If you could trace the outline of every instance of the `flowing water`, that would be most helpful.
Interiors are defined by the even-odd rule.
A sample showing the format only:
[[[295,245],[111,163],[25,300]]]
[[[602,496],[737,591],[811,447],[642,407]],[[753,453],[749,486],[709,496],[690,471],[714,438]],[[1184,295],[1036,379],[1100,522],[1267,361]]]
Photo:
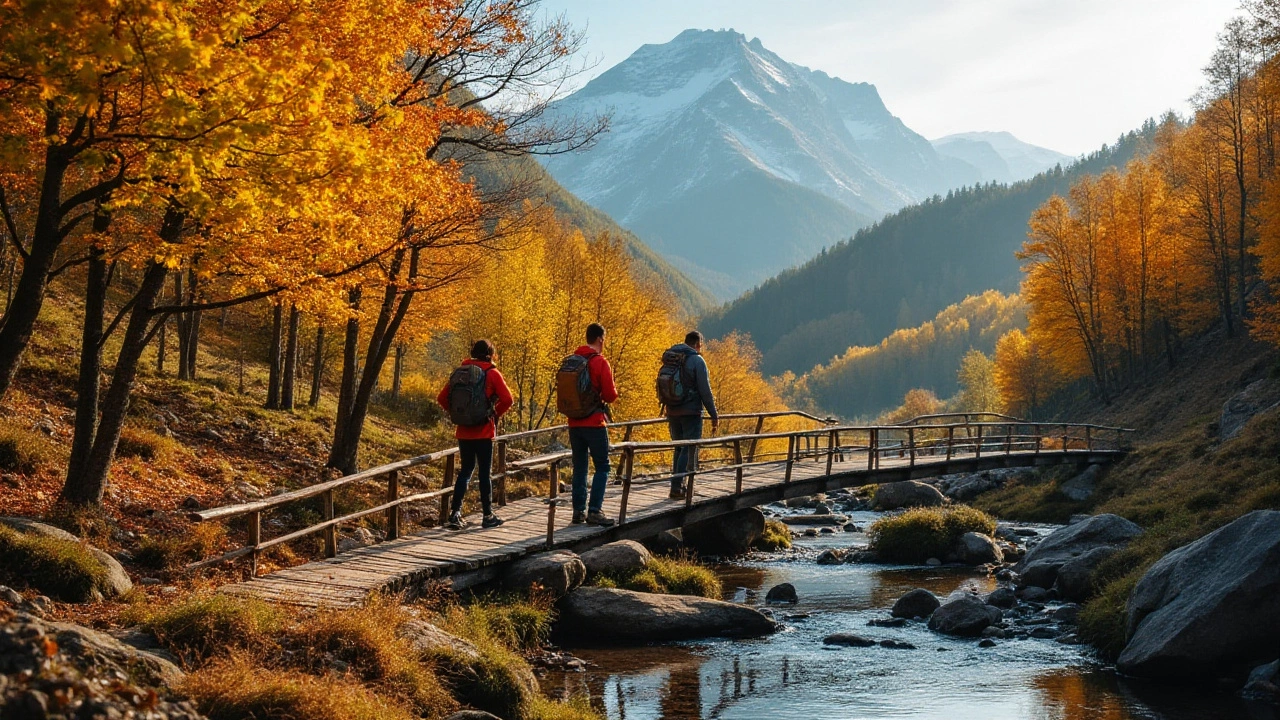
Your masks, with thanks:
[[[999,640],[993,648],[978,648],[976,640],[945,638],[914,622],[902,628],[867,627],[868,619],[889,617],[887,610],[903,592],[922,586],[943,597],[965,584],[989,590],[995,583],[966,569],[814,564],[816,552],[827,547],[844,548],[866,539],[856,534],[839,533],[797,540],[798,550],[720,567],[728,599],[760,604],[769,586],[788,581],[797,587],[799,604],[773,607],[786,628],[773,636],[751,640],[675,643],[623,649],[573,649],[590,666],[584,673],[554,673],[544,678],[544,688],[553,695],[586,692],[611,720],[647,720],[685,718],[841,720],[891,718],[939,718],[947,720],[1280,720],[1273,706],[1242,702],[1230,694],[1123,680],[1092,658],[1086,646],[1060,644],[1051,639]],[[822,638],[834,632],[852,632],[874,639],[896,639],[916,645],[916,650],[824,647]],[[874,516],[856,512],[854,520],[861,526]]]

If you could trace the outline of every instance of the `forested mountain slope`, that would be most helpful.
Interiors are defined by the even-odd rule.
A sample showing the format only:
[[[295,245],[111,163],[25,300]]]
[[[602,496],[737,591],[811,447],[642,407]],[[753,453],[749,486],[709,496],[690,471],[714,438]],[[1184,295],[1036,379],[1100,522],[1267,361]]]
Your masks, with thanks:
[[[993,184],[964,188],[904,209],[828,249],[800,267],[788,270],[702,318],[701,329],[716,337],[735,331],[749,333],[763,354],[762,370],[772,375],[788,370],[801,373],[844,352],[848,347],[875,344],[897,329],[913,327],[933,318],[941,309],[987,289],[1016,292],[1021,277],[1014,253],[1025,240],[1029,214],[1052,194],[1065,192],[1074,178],[1124,164],[1153,139],[1157,125],[1152,121],[1065,169],[1059,168],[1011,186]]]

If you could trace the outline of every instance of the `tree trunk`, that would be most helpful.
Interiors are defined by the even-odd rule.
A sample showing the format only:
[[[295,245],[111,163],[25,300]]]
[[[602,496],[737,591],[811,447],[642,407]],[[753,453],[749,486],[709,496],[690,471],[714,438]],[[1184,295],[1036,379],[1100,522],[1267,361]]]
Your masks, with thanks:
[[[352,314],[347,321],[343,349],[343,364],[334,429],[334,437],[329,458],[326,464],[329,467],[340,468],[341,459],[346,456],[348,452],[345,447],[347,426],[346,419],[350,415],[356,389],[358,360],[359,322],[356,312],[359,308],[362,293],[360,288],[353,288],[349,293],[348,301]]]
[[[402,374],[406,349],[403,343],[396,345],[396,349],[393,364],[393,374],[391,392],[392,399],[398,399],[400,395]]]
[[[281,402],[281,410],[294,410],[294,391],[297,372],[298,346],[298,332],[300,313],[296,306],[291,306],[289,317],[282,377]]]
[[[83,476],[88,466],[93,440],[97,433],[100,396],[100,378],[102,367],[104,315],[108,283],[107,264],[102,250],[95,248],[90,251],[87,271],[85,305],[79,371],[76,388],[77,396],[73,443],[68,461],[67,474],[68,478]],[[99,223],[95,217],[95,227]]]
[[[279,409],[280,405],[282,358],[283,308],[281,303],[275,303],[273,313],[272,339],[269,349],[269,369],[268,392],[265,407],[269,409]]]
[[[320,401],[323,376],[324,352],[324,328],[321,324],[317,326],[314,353],[311,371],[312,373],[310,395],[308,402],[309,407],[316,407]]]
[[[162,290],[168,270],[163,264],[152,262],[147,266],[134,301],[120,351],[115,364],[110,385],[102,402],[99,422],[91,441],[81,437],[73,438],[73,446],[89,444],[87,460],[79,471],[72,475],[70,465],[61,497],[71,504],[100,504],[126,415],[140,359],[155,330],[151,326],[156,301]],[[177,242],[185,222],[185,214],[171,207],[166,213],[159,236],[166,242]],[[80,433],[82,424],[77,416],[76,431]]]
[[[156,371],[157,375],[163,375],[165,359],[167,338],[166,337],[168,322],[160,324],[157,341],[156,366]]]
[[[199,336],[202,318],[202,314],[199,310],[189,313],[188,327],[186,335],[185,350],[183,354],[183,361],[185,365],[186,379],[197,380],[197,353],[199,345]]]

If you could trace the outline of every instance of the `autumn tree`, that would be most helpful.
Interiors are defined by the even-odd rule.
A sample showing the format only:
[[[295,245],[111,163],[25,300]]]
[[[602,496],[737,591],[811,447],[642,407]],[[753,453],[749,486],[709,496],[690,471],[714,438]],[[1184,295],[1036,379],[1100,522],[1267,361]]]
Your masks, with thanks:
[[[1051,364],[1032,340],[1022,330],[1014,329],[1005,334],[997,341],[994,358],[994,378],[1000,397],[1000,402],[1007,412],[1029,419],[1035,419],[1041,403],[1061,385],[1061,376]]]
[[[994,361],[984,353],[972,348],[962,358],[958,372],[960,391],[956,398],[956,409],[962,412],[1001,412],[1004,406],[996,379],[996,369]]]

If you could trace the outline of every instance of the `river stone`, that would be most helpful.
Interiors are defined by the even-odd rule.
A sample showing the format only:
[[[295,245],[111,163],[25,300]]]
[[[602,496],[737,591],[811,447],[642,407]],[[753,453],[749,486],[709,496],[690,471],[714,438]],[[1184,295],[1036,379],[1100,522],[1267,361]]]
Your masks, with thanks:
[[[556,597],[563,597],[582,584],[586,576],[586,569],[581,559],[574,553],[567,551],[557,551],[533,555],[517,562],[508,567],[502,579],[503,586],[512,590],[527,591],[536,584]]]
[[[988,604],[998,608],[1007,609],[1016,606],[1017,598],[1014,590],[1008,587],[999,587],[986,596],[985,601]]]
[[[126,670],[135,678],[148,685],[175,687],[183,681],[185,674],[171,661],[151,652],[139,649],[105,633],[75,624],[43,621],[31,619],[30,623],[37,626],[56,640],[58,649],[76,665],[82,669],[92,665],[110,664]]]
[[[415,651],[423,654],[441,650],[452,651],[472,660],[480,659],[481,652],[470,642],[446,632],[433,624],[421,619],[410,619],[397,628],[397,635],[408,641]]]
[[[1063,564],[1058,571],[1055,587],[1062,598],[1074,602],[1082,602],[1089,599],[1095,592],[1094,576],[1099,565],[1106,559],[1118,551],[1118,547],[1102,546],[1091,550]]]
[[[1001,620],[1003,612],[973,596],[963,596],[946,603],[937,608],[930,617],[928,627],[932,630],[945,634],[966,637],[976,637],[987,627]]]
[[[651,642],[716,637],[742,638],[763,636],[777,631],[776,623],[755,609],[722,601],[699,597],[643,593],[617,589],[581,587],[563,598],[558,605],[560,613],[556,628],[567,635],[598,643],[611,643],[623,645],[639,645]]]
[[[1089,499],[1094,493],[1097,481],[1102,471],[1101,465],[1091,464],[1084,471],[1062,483],[1058,488],[1058,492],[1070,500],[1077,502],[1082,502]]]
[[[589,575],[631,572],[644,568],[652,558],[649,550],[635,540],[620,540],[583,552],[580,557]]]
[[[940,606],[940,601],[933,593],[925,589],[917,588],[906,593],[895,602],[891,610],[891,615],[895,617],[908,618],[920,617],[927,618]]]
[[[823,513],[816,513],[808,515],[797,515],[783,516],[779,518],[783,523],[789,525],[843,525],[849,521],[848,516],[839,514]]]
[[[1280,659],[1254,668],[1250,673],[1241,694],[1248,698],[1257,699],[1280,698]]]
[[[1134,588],[1128,603],[1128,643],[1118,660],[1118,668],[1127,674],[1149,677],[1215,677],[1223,667],[1272,659],[1280,642],[1280,524],[1280,511],[1258,510],[1166,555],[1151,567]]]
[[[1280,380],[1273,378],[1265,378],[1252,383],[1241,392],[1232,397],[1224,404],[1219,421],[1219,435],[1224,440],[1233,438],[1238,434],[1252,417],[1271,408],[1280,406]]]
[[[685,526],[682,530],[684,545],[703,555],[732,556],[744,554],[750,551],[752,545],[763,533],[765,525],[765,517],[758,508],[750,507]]]
[[[790,583],[781,583],[770,588],[767,593],[765,599],[767,603],[794,603],[798,602],[798,595],[795,587]]]
[[[83,596],[58,598],[70,602],[82,602],[119,599],[133,589],[133,584],[128,574],[118,560],[100,549],[92,547],[73,534],[48,524],[21,517],[0,517],[0,523],[24,534],[66,541],[82,543],[102,566],[105,572],[95,582],[91,590]],[[38,586],[38,581],[32,584]]]
[[[641,541],[644,546],[654,554],[673,556],[680,554],[683,550],[683,538],[680,528],[664,531]]]
[[[824,637],[823,642],[826,645],[833,645],[849,647],[870,647],[876,645],[877,641],[858,635],[850,633],[835,633]]]
[[[1030,550],[1016,568],[1023,585],[1052,588],[1060,568],[1069,561],[1099,547],[1121,547],[1140,535],[1142,530],[1139,526],[1119,516],[1111,514],[1095,515],[1055,531],[1042,539],[1040,543]]]
[[[909,480],[878,485],[873,500],[874,508],[881,511],[920,506],[927,507],[943,505],[946,501],[944,496],[934,486],[916,481]]]
[[[1003,562],[1003,552],[993,539],[987,535],[970,531],[961,536],[953,549],[954,554],[961,562],[971,565],[978,565]]]
[[[819,565],[834,565],[843,563],[843,553],[835,549],[826,549],[819,554],[814,562]]]

